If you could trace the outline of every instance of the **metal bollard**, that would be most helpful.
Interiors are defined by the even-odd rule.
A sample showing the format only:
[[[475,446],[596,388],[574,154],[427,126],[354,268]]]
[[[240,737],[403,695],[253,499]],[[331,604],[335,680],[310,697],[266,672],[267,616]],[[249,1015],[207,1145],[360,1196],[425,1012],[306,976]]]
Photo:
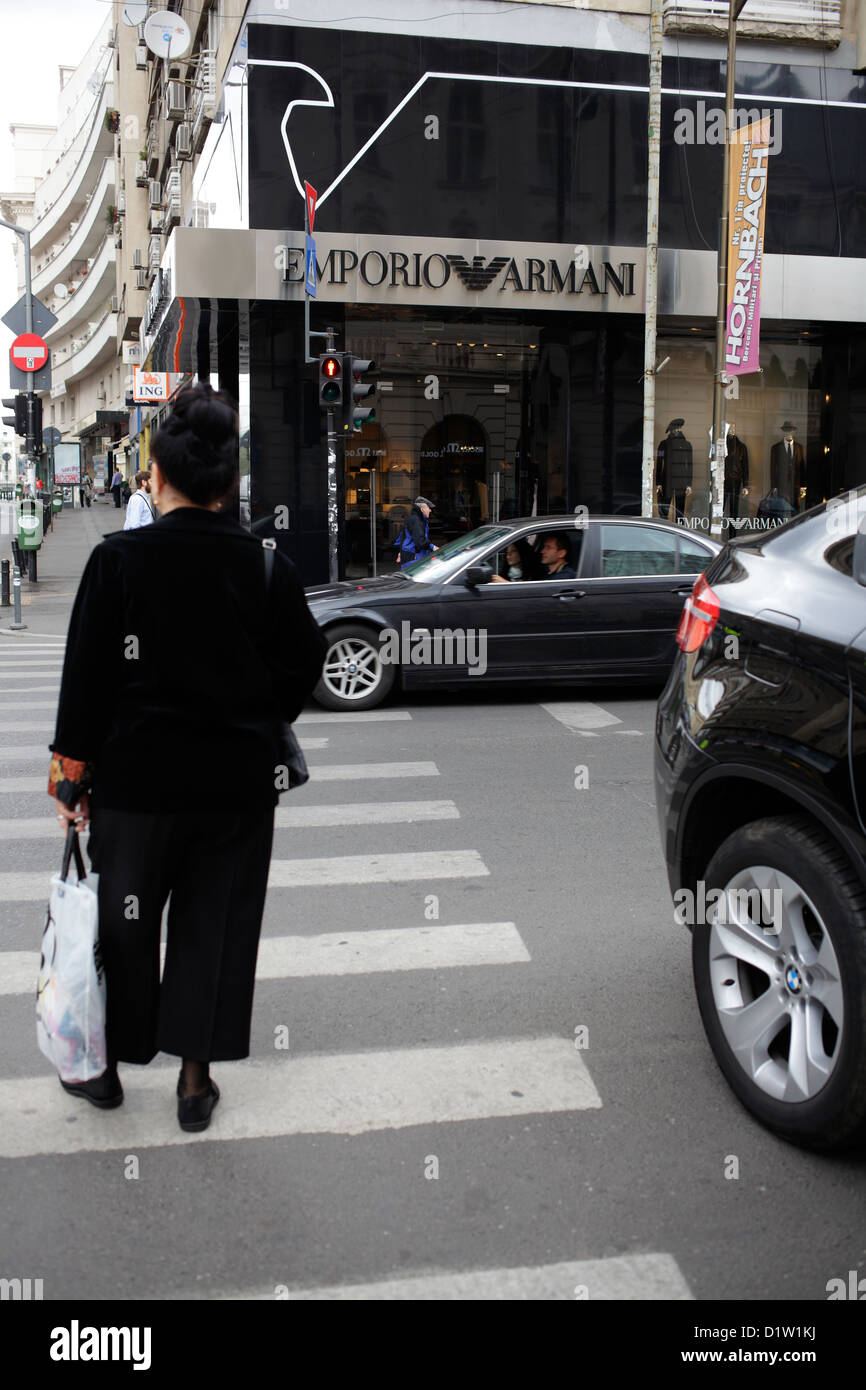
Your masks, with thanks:
[[[13,572],[14,619],[10,626],[11,630],[21,630],[28,626],[21,621],[21,575],[19,567],[16,565]]]
[[[0,606],[7,607],[11,605],[10,590],[10,563],[8,559],[5,559],[0,562]]]

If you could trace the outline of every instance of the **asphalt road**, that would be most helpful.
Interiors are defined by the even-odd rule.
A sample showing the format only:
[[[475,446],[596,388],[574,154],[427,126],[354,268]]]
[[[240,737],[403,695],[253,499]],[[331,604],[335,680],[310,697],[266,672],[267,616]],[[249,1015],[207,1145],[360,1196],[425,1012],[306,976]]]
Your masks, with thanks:
[[[661,856],[652,787],[653,692],[537,690],[507,697],[479,693],[395,702],[383,718],[330,719],[311,709],[301,726],[313,779],[280,803],[295,822],[276,831],[249,1061],[213,1067],[224,1096],[205,1135],[183,1136],[174,1120],[176,1061],[162,1056],[148,1068],[120,1067],[127,1097],[121,1109],[104,1114],[64,1094],[34,1043],[33,987],[48,879],[59,858],[60,835],[44,792],[63,624],[46,618],[18,638],[0,629],[0,911],[2,915],[0,1133],[4,1277],[45,1277],[44,1298],[270,1298],[287,1289],[291,1297],[574,1299],[577,1288],[596,1298],[825,1300],[827,1282],[864,1264],[864,1168],[861,1161],[808,1155],[770,1136],[736,1103],[712,1061],[693,998],[687,933],[675,925]]]

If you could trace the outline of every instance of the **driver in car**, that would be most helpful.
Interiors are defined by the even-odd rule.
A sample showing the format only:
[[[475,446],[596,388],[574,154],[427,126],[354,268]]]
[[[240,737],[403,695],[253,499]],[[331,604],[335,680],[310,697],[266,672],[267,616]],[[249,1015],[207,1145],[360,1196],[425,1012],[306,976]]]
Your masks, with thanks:
[[[576,572],[568,562],[569,556],[569,546],[566,538],[562,533],[556,532],[545,537],[541,545],[540,554],[541,560],[548,573],[539,577],[543,580],[555,578],[564,579],[576,579]]]

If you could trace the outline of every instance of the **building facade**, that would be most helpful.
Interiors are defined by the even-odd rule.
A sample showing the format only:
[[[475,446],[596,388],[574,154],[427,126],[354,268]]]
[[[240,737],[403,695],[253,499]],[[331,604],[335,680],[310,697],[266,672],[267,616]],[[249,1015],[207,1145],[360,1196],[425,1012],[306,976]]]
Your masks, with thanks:
[[[314,364],[304,360],[304,180],[316,187],[316,295],[310,310],[313,330],[334,329],[338,348],[377,362],[377,418],[340,448],[337,509],[341,570],[350,578],[390,564],[396,535],[417,492],[436,502],[434,538],[449,538],[493,517],[572,510],[641,511],[647,201],[649,3],[583,8],[545,4],[458,6],[447,16],[426,0],[392,19],[346,21],[332,0],[303,13],[251,0],[234,35],[224,32],[214,53],[215,111],[199,152],[182,173],[178,223],[163,241],[140,326],[143,360],[154,369],[212,379],[233,393],[242,411],[240,515],[292,553],[308,583],[328,577],[327,465]],[[739,44],[736,91],[742,123],[766,112],[771,126],[759,372],[730,386],[726,512],[739,524],[753,525],[778,504],[788,515],[864,479],[866,436],[866,84],[856,8],[826,1],[757,0]],[[719,27],[728,6],[697,1],[666,6],[663,50],[654,509],[700,526],[708,520],[717,234],[721,186],[725,51]]]

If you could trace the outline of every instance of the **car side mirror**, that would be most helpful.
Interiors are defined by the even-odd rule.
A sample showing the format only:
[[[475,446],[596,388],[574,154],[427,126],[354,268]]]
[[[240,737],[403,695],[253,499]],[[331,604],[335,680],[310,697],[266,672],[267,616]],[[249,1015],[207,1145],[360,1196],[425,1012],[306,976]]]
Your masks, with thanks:
[[[466,587],[475,587],[479,585],[486,584],[491,581],[493,574],[493,568],[490,564],[483,563],[470,566],[465,573],[464,580]]]
[[[866,518],[859,527],[855,540],[852,561],[852,571],[857,584],[866,587]]]

